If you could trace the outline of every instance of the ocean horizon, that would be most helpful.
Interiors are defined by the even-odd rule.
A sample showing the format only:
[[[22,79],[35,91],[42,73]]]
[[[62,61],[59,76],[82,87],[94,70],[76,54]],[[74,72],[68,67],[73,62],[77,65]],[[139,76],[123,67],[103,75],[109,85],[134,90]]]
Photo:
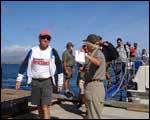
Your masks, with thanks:
[[[18,72],[19,72],[19,68],[21,64],[17,64],[19,63],[15,64],[1,64],[2,78],[2,87],[0,88],[4,88],[15,89],[15,85]],[[79,93],[79,89],[76,85],[77,73],[77,69],[76,67],[75,73],[73,75],[72,79],[70,81],[69,90],[71,90],[77,97]],[[20,90],[30,90],[32,89],[30,84],[29,86],[27,83],[27,77],[24,77],[22,82],[21,83]],[[62,90],[60,94],[63,94],[64,92],[64,90]]]

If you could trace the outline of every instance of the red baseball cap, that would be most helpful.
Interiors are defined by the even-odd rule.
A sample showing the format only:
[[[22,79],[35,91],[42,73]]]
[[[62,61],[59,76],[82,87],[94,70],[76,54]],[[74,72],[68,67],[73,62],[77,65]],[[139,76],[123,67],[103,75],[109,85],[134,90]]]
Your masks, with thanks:
[[[42,32],[41,30],[40,36],[42,36],[47,35],[51,37],[51,33],[47,30],[43,30]]]

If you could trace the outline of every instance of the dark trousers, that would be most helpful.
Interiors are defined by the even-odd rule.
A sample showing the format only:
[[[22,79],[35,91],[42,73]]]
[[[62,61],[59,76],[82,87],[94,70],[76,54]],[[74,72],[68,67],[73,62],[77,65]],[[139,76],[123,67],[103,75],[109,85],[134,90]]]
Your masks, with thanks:
[[[121,81],[122,75],[126,74],[125,73],[125,71],[126,63],[124,62],[119,62],[121,63],[116,63],[115,68],[116,66],[115,70],[116,82],[117,83]]]

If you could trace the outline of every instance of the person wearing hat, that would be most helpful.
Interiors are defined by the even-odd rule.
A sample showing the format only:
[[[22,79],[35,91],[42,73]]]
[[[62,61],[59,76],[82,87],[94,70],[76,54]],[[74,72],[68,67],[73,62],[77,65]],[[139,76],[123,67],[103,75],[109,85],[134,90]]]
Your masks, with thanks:
[[[87,119],[100,119],[102,114],[102,110],[104,102],[105,95],[105,91],[103,83],[103,81],[105,78],[106,67],[105,58],[103,54],[100,49],[99,45],[99,41],[98,36],[94,34],[89,34],[86,40],[83,40],[87,46],[89,53],[84,56],[88,59],[88,62],[86,66],[86,71],[84,76],[85,86],[85,96],[87,103]]]
[[[51,40],[51,35],[49,31],[48,30],[44,30],[40,33],[39,38],[39,45],[31,48],[27,55],[25,59],[22,63],[19,71],[18,76],[16,80],[16,89],[18,90],[20,88],[21,80],[22,82],[24,75],[23,75],[26,71],[28,79],[27,83],[32,85],[31,98],[31,103],[38,106],[38,109],[40,118],[46,119],[50,119],[50,106],[52,98],[52,85],[56,85],[54,77],[57,69],[58,80],[58,84],[57,89],[59,93],[62,89],[63,81],[63,74],[60,57],[58,55],[56,50],[50,46],[49,45],[49,44]]]
[[[62,55],[63,69],[65,77],[64,87],[65,91],[65,95],[69,98],[69,97],[73,96],[73,94],[70,90],[69,92],[69,82],[72,77],[73,72],[74,68],[75,60],[73,54],[72,55],[74,45],[70,42],[69,41],[66,45],[66,49],[63,53]]]

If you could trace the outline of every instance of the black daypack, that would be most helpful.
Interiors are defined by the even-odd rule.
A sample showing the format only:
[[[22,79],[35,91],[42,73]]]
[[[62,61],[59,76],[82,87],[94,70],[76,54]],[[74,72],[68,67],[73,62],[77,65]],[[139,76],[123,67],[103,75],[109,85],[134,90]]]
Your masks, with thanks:
[[[112,60],[116,60],[119,56],[119,54],[115,47],[110,43],[107,41],[104,42],[108,44],[108,46],[103,45],[102,47],[102,51],[105,57],[106,62],[111,62]]]
[[[124,48],[126,52],[126,56],[128,57],[128,54],[127,49],[125,44],[124,43]]]

